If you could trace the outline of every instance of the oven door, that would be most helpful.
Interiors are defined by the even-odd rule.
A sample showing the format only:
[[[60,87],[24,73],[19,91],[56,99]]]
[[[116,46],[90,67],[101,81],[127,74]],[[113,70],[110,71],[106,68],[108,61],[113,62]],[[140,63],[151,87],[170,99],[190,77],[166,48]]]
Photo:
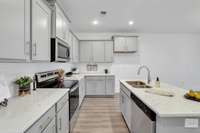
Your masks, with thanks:
[[[71,120],[71,119],[76,111],[78,107],[79,103],[79,87],[77,83],[73,88],[70,89],[69,96],[69,112],[70,110],[69,115],[70,115],[69,119]]]

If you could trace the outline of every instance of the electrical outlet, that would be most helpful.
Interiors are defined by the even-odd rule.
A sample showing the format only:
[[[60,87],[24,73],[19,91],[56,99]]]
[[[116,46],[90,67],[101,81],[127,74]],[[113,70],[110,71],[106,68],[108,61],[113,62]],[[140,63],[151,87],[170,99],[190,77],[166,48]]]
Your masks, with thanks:
[[[185,128],[198,128],[199,126],[199,119],[197,119],[187,118],[189,119],[185,119]]]

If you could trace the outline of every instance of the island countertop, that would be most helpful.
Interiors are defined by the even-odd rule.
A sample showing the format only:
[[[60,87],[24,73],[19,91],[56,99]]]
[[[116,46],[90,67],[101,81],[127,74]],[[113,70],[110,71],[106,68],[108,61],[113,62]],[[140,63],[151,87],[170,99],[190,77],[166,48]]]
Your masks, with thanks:
[[[164,83],[161,83],[161,89],[171,92],[172,92],[176,95],[173,97],[162,96],[145,92],[145,89],[137,88],[132,87],[132,86],[125,82],[128,80],[120,80],[121,83],[129,90],[133,93],[145,104],[152,110],[160,117],[200,117],[200,102],[192,101],[184,98],[184,95],[189,91],[175,86]],[[152,88],[155,89],[157,88]]]
[[[22,97],[14,97],[10,99],[9,98],[8,106],[4,108],[5,107],[0,107],[0,132],[3,133],[22,133],[24,132],[35,122],[52,107],[58,102],[60,98],[61,98],[66,94],[68,93],[69,89],[36,89],[38,90],[31,93],[33,94]]]

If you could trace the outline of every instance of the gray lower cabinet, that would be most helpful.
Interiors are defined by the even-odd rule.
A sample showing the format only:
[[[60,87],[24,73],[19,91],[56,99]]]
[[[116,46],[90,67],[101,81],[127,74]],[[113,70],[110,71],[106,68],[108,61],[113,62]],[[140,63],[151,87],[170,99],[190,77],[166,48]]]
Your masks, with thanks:
[[[131,129],[131,100],[129,96],[121,89],[120,92],[120,109],[124,118],[125,121],[130,131]]]
[[[24,133],[69,133],[69,109],[68,94],[63,97],[50,109],[38,120]]]
[[[86,95],[92,95],[107,96],[112,95],[110,96],[114,95],[115,80],[115,76],[89,76],[85,78],[86,86]]]
[[[44,132],[47,133],[56,133],[54,132],[53,131],[54,131],[55,119],[55,112],[56,108],[54,105],[50,110],[41,117],[30,129],[28,129],[26,133],[42,133],[47,130],[48,127],[48,131],[49,132]],[[49,131],[51,128],[52,130],[52,132]]]
[[[80,107],[82,103],[85,96],[85,92],[86,94],[85,89],[85,80],[83,77],[80,81],[79,79],[79,105]]]
[[[56,117],[57,121],[57,133],[68,133],[69,131],[69,108],[68,101],[57,114],[57,119]]]
[[[105,77],[94,77],[90,76],[92,77],[86,77],[86,95],[105,95]]]
[[[54,118],[51,122],[42,133],[56,133],[56,123]]]

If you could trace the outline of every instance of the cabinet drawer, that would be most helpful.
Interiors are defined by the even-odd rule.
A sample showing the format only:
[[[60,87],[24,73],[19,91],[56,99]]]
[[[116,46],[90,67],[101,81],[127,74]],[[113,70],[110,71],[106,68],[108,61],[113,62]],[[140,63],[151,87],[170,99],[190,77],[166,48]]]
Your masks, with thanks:
[[[122,92],[123,91],[129,98],[131,95],[131,94],[129,90],[122,84],[120,84],[120,88]]]
[[[68,101],[68,93],[60,99],[57,103],[57,105],[56,112],[60,112],[59,111]]]
[[[48,126],[51,122],[51,121],[55,119],[55,106],[54,106],[46,112],[35,124],[26,131],[26,133],[42,133]]]
[[[106,76],[106,79],[110,80],[114,80],[115,78],[115,76]]]
[[[105,80],[105,76],[88,76],[87,75],[86,80]]]

